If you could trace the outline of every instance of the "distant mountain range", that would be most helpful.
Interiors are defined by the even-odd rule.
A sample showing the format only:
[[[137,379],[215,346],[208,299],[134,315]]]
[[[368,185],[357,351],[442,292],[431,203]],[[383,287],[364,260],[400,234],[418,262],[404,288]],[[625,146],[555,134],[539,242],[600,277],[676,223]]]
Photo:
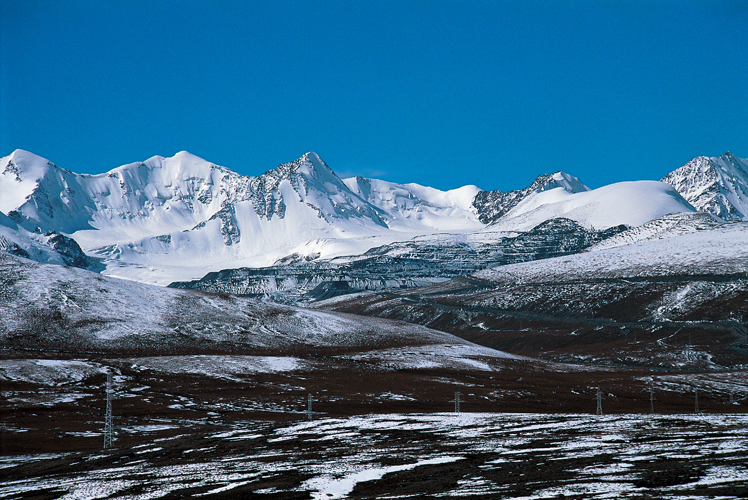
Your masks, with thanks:
[[[476,250],[475,240],[487,244],[508,240],[559,217],[591,234],[617,227],[634,227],[670,213],[706,211],[723,220],[747,219],[748,212],[748,163],[728,153],[714,158],[699,157],[663,178],[663,182],[649,181],[621,182],[590,191],[579,179],[562,172],[539,176],[529,188],[509,192],[485,191],[471,185],[446,192],[414,184],[399,184],[359,177],[341,179],[313,152],[255,177],[243,176],[182,151],[171,158],[158,157],[122,166],[99,175],[75,174],[31,153],[18,150],[0,160],[0,250],[36,260],[82,267],[134,280],[159,284],[194,279],[222,269],[280,266],[364,255],[378,247],[381,254],[394,255],[399,249],[419,247],[418,241],[463,241],[462,248]],[[568,223],[552,226],[573,232]],[[584,239],[591,244],[601,239],[597,236]]]

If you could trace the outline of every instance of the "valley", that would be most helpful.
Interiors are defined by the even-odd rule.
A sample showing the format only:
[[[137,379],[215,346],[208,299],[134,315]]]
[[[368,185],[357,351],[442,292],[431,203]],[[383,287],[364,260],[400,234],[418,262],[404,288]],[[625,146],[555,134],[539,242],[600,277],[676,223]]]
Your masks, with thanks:
[[[636,181],[591,189],[564,172],[539,176],[530,187],[505,193],[468,186],[449,191],[361,178],[340,179],[314,152],[256,177],[244,177],[183,152],[171,158],[156,157],[95,176],[74,174],[32,154],[18,151],[0,161],[1,208],[0,239],[0,498],[379,498],[468,497],[479,498],[738,498],[745,496],[748,387],[748,230],[738,172],[747,162],[728,155],[691,162],[661,181]],[[108,375],[112,375],[113,446],[103,449]]]

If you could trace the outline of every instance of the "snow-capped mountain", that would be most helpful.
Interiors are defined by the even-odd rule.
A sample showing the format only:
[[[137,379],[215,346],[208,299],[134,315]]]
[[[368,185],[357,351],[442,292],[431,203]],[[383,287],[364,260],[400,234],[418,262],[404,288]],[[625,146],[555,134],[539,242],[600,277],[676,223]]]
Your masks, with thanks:
[[[21,227],[15,222],[0,211],[0,252],[4,252],[39,262],[64,265],[99,271],[105,268],[99,261],[86,255],[75,240],[64,235],[52,231],[45,233],[31,232]]]
[[[478,193],[473,202],[481,221],[503,231],[527,231],[548,220],[559,218],[569,219],[589,229],[602,230],[621,225],[636,226],[666,214],[680,212],[694,212],[693,208],[671,186],[661,182],[649,181],[620,182],[591,190],[577,178],[563,172],[557,172],[551,175],[541,175],[527,188],[510,192],[484,191]]]
[[[697,157],[665,176],[661,180],[671,185],[697,210],[711,213],[724,220],[748,220],[748,160],[739,158],[728,152],[723,155],[709,158],[704,156]]]
[[[357,176],[343,181],[348,188],[362,199],[386,213],[388,227],[405,229],[409,227],[419,228],[428,227],[441,231],[451,230],[480,229],[483,225],[476,217],[475,209],[471,205],[477,194],[482,192],[477,186],[469,185],[447,191],[443,191],[414,184],[399,184]]]
[[[415,185],[406,186],[359,178],[341,180],[314,152],[255,177],[246,177],[182,151],[170,159],[157,156],[146,161],[125,165],[99,175],[77,175],[29,152],[19,150],[0,160],[0,211],[8,215],[6,227],[31,234],[55,231],[73,237],[89,254],[105,260],[108,273],[163,284],[179,279],[200,277],[208,271],[243,265],[266,266],[284,258],[310,259],[362,253],[372,247],[437,231],[472,231],[482,227],[469,204],[478,188],[471,186],[447,192]],[[8,248],[12,243],[22,248],[32,245],[30,240],[7,234]]]
[[[585,227],[600,230],[620,225],[637,226],[666,214],[681,212],[694,212],[693,207],[670,185],[656,181],[631,181],[610,184],[591,191],[571,192],[564,188],[558,188],[535,192],[525,198],[515,206],[501,219],[494,223],[494,227],[506,230],[526,231],[547,220],[562,217],[570,219]]]
[[[94,262],[106,267],[104,273],[157,284],[197,279],[212,271],[244,267],[259,267],[363,254],[370,249],[425,236],[449,238],[488,230],[492,236],[500,232],[528,231],[547,220],[564,217],[594,231],[623,224],[634,226],[671,212],[694,211],[669,185],[655,182],[621,183],[591,191],[578,179],[562,172],[540,176],[529,188],[506,193],[481,191],[476,185],[445,191],[413,184],[399,184],[359,177],[341,179],[313,152],[255,177],[244,176],[183,151],[170,158],[158,156],[95,175],[75,174],[31,153],[19,150],[0,160],[0,212],[7,216],[0,219],[1,244],[5,250],[43,262],[70,263],[48,241],[55,234],[75,240]]]
[[[569,193],[577,193],[591,190],[577,178],[563,172],[557,172],[551,175],[539,175],[531,185],[521,190],[503,192],[498,190],[490,191],[482,191],[476,194],[472,203],[478,212],[480,221],[487,224],[495,223],[500,220],[517,205],[529,196],[541,192],[557,188],[561,188]]]

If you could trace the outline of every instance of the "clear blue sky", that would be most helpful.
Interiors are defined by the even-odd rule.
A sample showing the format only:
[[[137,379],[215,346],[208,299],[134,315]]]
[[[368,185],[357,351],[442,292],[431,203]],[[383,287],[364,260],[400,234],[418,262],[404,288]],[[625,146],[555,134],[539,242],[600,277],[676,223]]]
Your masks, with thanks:
[[[361,0],[273,1],[0,0],[0,157],[17,148],[30,150],[69,170],[97,174],[126,163],[184,150],[247,175],[256,175],[313,150],[342,176],[357,174],[398,182],[413,182],[445,189],[473,183],[484,189],[516,189],[530,184],[537,174],[564,170],[592,187],[623,180],[656,179],[698,155],[716,156],[728,150],[740,157],[748,157],[748,2],[742,0],[474,1]]]

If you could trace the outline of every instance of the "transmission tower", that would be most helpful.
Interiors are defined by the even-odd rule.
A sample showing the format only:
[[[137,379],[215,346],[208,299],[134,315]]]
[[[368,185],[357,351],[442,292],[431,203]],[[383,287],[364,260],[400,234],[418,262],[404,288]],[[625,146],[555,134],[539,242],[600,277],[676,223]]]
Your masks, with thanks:
[[[312,396],[309,392],[308,396],[308,400],[307,411],[308,420],[312,420]]]
[[[453,400],[455,404],[455,413],[460,413],[460,404],[461,400],[460,396],[460,391],[455,391],[455,396]]]
[[[597,388],[597,405],[596,414],[599,415],[603,415],[602,404],[602,393],[600,389],[601,388]]]
[[[650,413],[654,414],[654,403],[653,388],[650,384],[649,390],[650,396]]]
[[[107,372],[106,401],[105,428],[104,426],[104,448],[110,448],[113,444],[113,431],[112,408],[112,397],[114,390],[113,391],[112,372]]]
[[[698,391],[698,388],[696,387],[694,388],[695,396],[695,413],[699,413]]]

